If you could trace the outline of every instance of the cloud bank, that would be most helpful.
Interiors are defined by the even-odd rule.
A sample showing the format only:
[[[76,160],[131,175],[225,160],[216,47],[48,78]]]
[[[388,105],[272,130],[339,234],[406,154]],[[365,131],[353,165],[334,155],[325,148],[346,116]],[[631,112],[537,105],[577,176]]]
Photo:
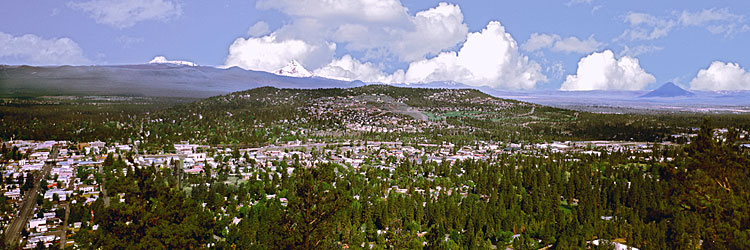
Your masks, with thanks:
[[[626,56],[617,59],[612,51],[607,50],[593,53],[583,58],[579,61],[576,75],[568,75],[565,81],[559,89],[573,91],[598,90],[638,90],[642,89],[649,84],[655,82],[654,76],[646,72],[640,67],[638,59],[632,57]]]
[[[320,69],[314,71],[317,75],[336,79],[349,80],[357,79],[368,82],[401,83],[423,83],[439,81],[453,81],[475,86],[488,86],[496,88],[513,89],[533,89],[537,83],[547,81],[546,75],[542,74],[540,65],[519,53],[517,43],[499,22],[490,22],[482,31],[468,34],[465,42],[458,51],[451,51],[443,52],[432,58],[411,62],[406,70],[399,70],[389,75],[384,73],[371,63],[357,60],[348,55],[334,61]]]
[[[27,34],[20,36],[13,36],[6,33],[0,32],[0,58],[11,61],[17,61],[25,64],[42,65],[77,65],[90,63],[90,60],[85,57],[82,50],[77,43],[67,37],[59,38],[45,39],[32,34]]]
[[[251,30],[249,38],[237,38],[231,46],[224,67],[238,66],[249,70],[276,71],[292,60],[296,60],[319,76],[345,80],[360,80],[368,82],[399,83],[412,83],[438,81],[456,81],[471,85],[513,89],[532,89],[539,82],[548,81],[538,64],[520,53],[517,43],[499,22],[490,22],[482,31],[469,33],[460,8],[453,4],[441,3],[432,8],[410,15],[398,0],[380,1],[365,0],[347,1],[340,0],[320,1],[308,0],[298,1],[258,1],[256,8],[278,10],[290,17],[291,22],[261,37],[256,37],[263,32],[255,32],[255,24]],[[581,45],[593,40],[581,41],[562,38],[554,49],[562,51],[581,51]],[[373,64],[372,60],[406,63],[409,67],[386,73],[382,64]],[[342,48],[349,53],[336,58],[336,48]]]
[[[308,67],[311,65],[321,65],[330,58],[331,59],[336,48],[336,44],[312,44],[302,40],[291,39],[285,40],[280,40],[273,34],[267,36],[256,38],[237,38],[229,48],[229,54],[225,62],[225,67],[237,66],[246,69],[273,72],[283,67],[291,61],[296,60]]]
[[[122,29],[134,26],[138,22],[153,20],[166,21],[178,17],[182,14],[182,10],[181,6],[178,2],[169,0],[92,0],[84,2],[69,2],[68,6],[74,9],[80,10],[90,15],[97,23],[111,26]]]
[[[314,71],[315,75],[321,76],[334,79],[350,81],[353,80],[360,80],[366,82],[371,82],[390,83],[397,82],[403,78],[403,74],[395,74],[389,75],[381,71],[379,67],[369,62],[362,62],[347,54],[340,58],[334,60],[328,64]]]
[[[718,61],[714,61],[707,69],[701,69],[695,78],[690,82],[690,88],[696,90],[750,90],[750,72],[748,72],[737,63],[726,63]]]
[[[548,80],[542,72],[539,64],[520,54],[517,43],[499,22],[492,21],[482,31],[468,34],[466,41],[458,52],[444,52],[434,58],[412,62],[405,74],[404,82],[454,81],[476,86],[489,86],[497,88],[514,89],[533,89],[537,82],[544,82]]]

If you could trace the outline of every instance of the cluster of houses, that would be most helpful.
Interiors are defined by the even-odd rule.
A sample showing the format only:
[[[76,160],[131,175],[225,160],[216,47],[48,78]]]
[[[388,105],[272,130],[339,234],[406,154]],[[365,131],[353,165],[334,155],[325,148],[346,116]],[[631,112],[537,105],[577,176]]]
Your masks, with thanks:
[[[377,96],[343,97],[328,97],[320,98],[315,101],[309,106],[303,107],[306,113],[310,114],[313,119],[323,120],[332,119],[342,119],[341,124],[347,131],[389,133],[412,133],[423,132],[424,128],[431,124],[426,121],[413,119],[408,116],[394,112],[393,105],[403,105],[403,103],[397,103],[387,102],[383,99],[393,99],[386,96],[375,95]],[[378,105],[370,105],[373,103],[378,103]]]
[[[437,92],[425,98],[430,101],[441,105],[416,109],[407,105],[409,101],[407,97],[394,98],[383,94],[351,96],[321,97],[300,108],[314,120],[334,121],[341,126],[332,129],[340,129],[349,133],[373,132],[378,133],[419,133],[433,129],[463,129],[472,131],[477,129],[467,125],[456,126],[445,122],[444,117],[466,115],[476,118],[495,119],[504,117],[514,112],[517,107],[531,110],[529,114],[533,113],[533,104],[518,103],[486,96],[472,96],[472,90],[453,90],[449,89]]]
[[[23,248],[27,249],[36,248],[38,243],[49,247],[56,244],[70,232],[65,224],[64,211],[70,205],[82,200],[86,203],[94,202],[100,195],[100,185],[95,181],[94,174],[103,161],[107,152],[117,152],[130,150],[130,146],[117,144],[108,146],[103,142],[95,142],[75,144],[64,141],[34,141],[15,140],[2,142],[7,148],[16,147],[19,152],[25,152],[23,159],[15,161],[8,161],[1,164],[3,180],[2,192],[6,200],[13,210],[0,215],[0,223],[3,227],[4,233],[9,224],[19,215],[20,209],[25,197],[24,193],[39,182],[41,191],[39,197],[44,205],[33,206],[32,217],[25,221],[21,241]],[[43,178],[28,178],[44,170],[46,164],[50,165],[49,173]],[[71,223],[73,232],[80,227],[81,222]],[[52,158],[51,151],[54,146],[58,147],[56,158]],[[33,196],[29,202],[38,203],[37,198]],[[74,244],[71,240],[66,245]],[[30,181],[35,183],[26,183]]]
[[[173,145],[176,152],[153,155],[144,155],[134,152],[133,161],[126,164],[142,166],[153,165],[178,169],[187,176],[208,174],[207,169],[220,166],[235,170],[230,174],[238,180],[258,179],[257,171],[271,171],[275,177],[280,163],[285,161],[290,167],[294,161],[305,167],[313,166],[318,163],[332,162],[358,169],[364,167],[376,168],[389,172],[395,172],[399,163],[406,161],[418,163],[433,162],[440,164],[466,160],[486,160],[501,154],[529,154],[552,153],[568,154],[573,160],[584,155],[597,156],[614,152],[643,153],[639,157],[648,158],[654,145],[649,143],[606,141],[576,141],[521,144],[483,141],[476,141],[472,145],[460,146],[449,143],[435,144],[413,144],[397,141],[391,142],[369,141],[317,142],[309,140],[291,142],[257,148],[215,147],[184,142]],[[59,212],[78,202],[91,203],[106,195],[106,191],[96,180],[95,173],[103,170],[101,166],[109,153],[125,153],[137,148],[138,142],[132,145],[98,142],[81,143],[75,144],[63,141],[15,141],[2,142],[8,147],[16,147],[21,152],[27,152],[22,160],[2,162],[2,193],[12,208],[18,210],[23,201],[24,185],[28,176],[45,168],[45,164],[52,164],[49,174],[41,180],[43,201],[51,205],[35,206],[32,217],[25,224],[25,236],[22,240],[24,248],[34,248],[39,243],[49,246],[58,243],[67,235],[74,234],[81,225],[81,221],[69,221]],[[0,215],[0,224],[4,230],[17,215],[18,211],[7,211]],[[428,190],[415,190],[415,192],[435,194],[444,193],[438,185]],[[408,190],[395,185],[390,189],[403,194]],[[57,158],[51,158],[52,147],[57,147]],[[288,167],[284,169],[290,175],[295,169]],[[675,145],[670,143],[661,143],[661,147]],[[460,188],[449,192],[466,192]],[[283,205],[287,202],[283,197],[279,197]],[[70,239],[65,245],[74,244]],[[215,175],[216,171],[210,171],[211,175]],[[266,197],[271,200],[277,197]]]
[[[532,104],[513,102],[488,96],[478,96],[470,97],[473,90],[463,89],[447,89],[440,92],[436,92],[426,98],[432,101],[453,104],[455,105],[446,105],[436,110],[439,111],[447,112],[454,111],[464,111],[468,110],[477,111],[501,111],[518,106],[531,106]],[[472,104],[468,106],[464,104]]]
[[[280,145],[272,145],[259,148],[240,148],[236,154],[231,148],[213,148],[207,145],[187,144],[174,144],[178,154],[171,154],[147,156],[140,156],[134,159],[139,165],[162,164],[169,162],[179,162],[185,174],[203,174],[206,167],[214,168],[222,163],[231,169],[238,169],[233,175],[245,179],[251,178],[250,168],[267,168],[273,171],[281,161],[285,161],[290,165],[296,160],[303,166],[311,166],[323,162],[332,162],[357,168],[365,165],[394,171],[397,164],[406,161],[418,163],[431,161],[439,164],[445,162],[453,163],[459,160],[486,160],[500,154],[515,154],[519,153],[534,154],[544,151],[555,153],[598,155],[615,152],[648,153],[652,151],[653,144],[632,142],[592,141],[558,142],[529,144],[476,141],[475,145],[459,146],[450,143],[438,144],[409,144],[400,142],[356,141],[349,141],[334,143],[317,143],[296,141]],[[234,155],[240,155],[239,159],[230,158]],[[663,143],[662,146],[670,146],[670,143]],[[207,152],[213,152],[210,156]],[[246,163],[252,160],[252,164]],[[290,172],[294,169],[286,169]]]

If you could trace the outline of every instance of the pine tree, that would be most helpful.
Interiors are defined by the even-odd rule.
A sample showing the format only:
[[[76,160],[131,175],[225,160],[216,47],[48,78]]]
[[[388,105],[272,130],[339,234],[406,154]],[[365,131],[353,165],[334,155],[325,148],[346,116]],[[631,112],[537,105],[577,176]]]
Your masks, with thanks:
[[[336,176],[333,170],[333,165],[327,164],[321,164],[314,168],[295,168],[297,174],[294,178],[297,182],[289,198],[288,211],[286,217],[288,229],[294,237],[294,248],[301,249],[321,249],[328,248],[332,242],[334,230],[342,217],[340,213],[350,202],[348,196],[344,195],[343,191],[331,185],[336,181]]]

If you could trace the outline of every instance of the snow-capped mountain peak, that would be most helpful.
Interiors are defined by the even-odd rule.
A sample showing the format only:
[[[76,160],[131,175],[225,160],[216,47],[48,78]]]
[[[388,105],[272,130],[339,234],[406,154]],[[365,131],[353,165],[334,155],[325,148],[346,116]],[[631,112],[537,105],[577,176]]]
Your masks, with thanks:
[[[294,60],[292,60],[284,67],[280,69],[273,73],[279,75],[295,77],[311,77],[314,75],[311,73],[301,65],[298,61]]]
[[[172,64],[190,66],[198,66],[197,64],[189,61],[183,61],[177,60],[171,61],[173,60],[167,60],[166,57],[162,56],[157,56],[148,63],[150,64]]]

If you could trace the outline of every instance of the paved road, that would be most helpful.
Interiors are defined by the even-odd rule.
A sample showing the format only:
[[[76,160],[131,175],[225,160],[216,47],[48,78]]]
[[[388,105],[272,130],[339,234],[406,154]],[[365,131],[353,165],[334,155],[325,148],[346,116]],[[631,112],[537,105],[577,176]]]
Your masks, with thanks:
[[[102,191],[103,200],[105,208],[108,208],[110,205],[110,198],[107,194],[106,187],[105,189],[106,183],[106,177],[104,177],[103,179],[102,177],[102,182],[100,185],[101,193]],[[100,174],[104,175],[104,173],[103,166],[99,166],[99,170]]]
[[[37,195],[40,195],[40,189],[41,179],[45,178],[51,170],[52,166],[56,164],[55,160],[58,154],[58,150],[57,146],[54,146],[40,174],[35,179],[35,183],[32,189],[25,192],[22,205],[20,207],[18,214],[8,226],[5,235],[5,245],[14,245],[19,244],[22,229],[23,229],[31,217],[36,206],[36,201]]]
[[[521,117],[519,116],[527,116],[532,115],[535,111],[535,106],[532,106],[532,107],[531,111],[530,111],[526,113],[517,115],[517,116]]]
[[[535,110],[535,106],[532,106],[532,108],[530,112],[518,115],[518,117],[525,116],[529,116],[533,114]],[[528,125],[537,123],[540,121],[529,121],[531,122],[526,122],[520,125],[523,127],[527,127]]]
[[[60,207],[64,207],[65,211],[65,215],[64,219],[61,233],[60,238],[60,249],[64,249],[67,241],[66,236],[67,238],[68,218],[69,220],[70,208],[70,202],[72,198],[71,197],[67,197],[66,202],[61,205]],[[75,178],[71,178],[69,182],[65,188],[69,190],[71,190],[74,184],[74,182]]]

